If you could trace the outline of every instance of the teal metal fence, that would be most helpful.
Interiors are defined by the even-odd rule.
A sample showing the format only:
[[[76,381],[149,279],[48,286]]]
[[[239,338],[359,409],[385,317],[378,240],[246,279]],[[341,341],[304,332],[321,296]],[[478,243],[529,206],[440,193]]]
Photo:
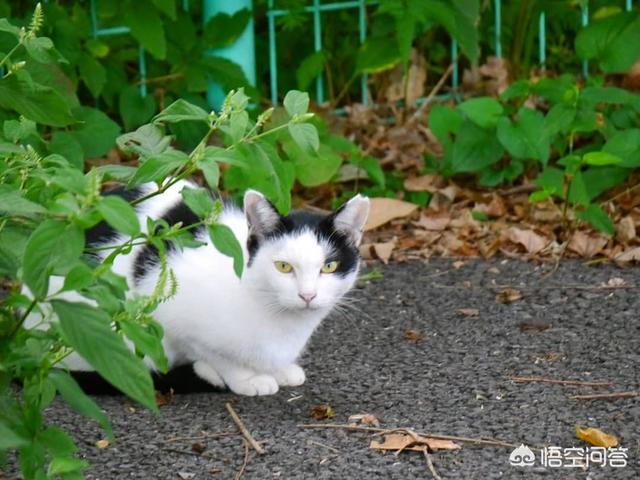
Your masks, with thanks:
[[[310,4],[304,7],[304,11],[312,16],[313,34],[313,47],[315,52],[319,52],[323,49],[322,36],[322,15],[327,12],[345,10],[354,11],[357,16],[359,42],[364,43],[367,37],[367,8],[379,4],[379,0],[358,0],[324,3],[319,0],[311,0]],[[268,26],[270,94],[271,101],[274,105],[278,104],[280,93],[278,89],[277,35],[276,22],[277,18],[289,14],[290,10],[277,8],[274,0],[268,0],[267,17]],[[222,54],[242,66],[250,81],[255,82],[255,52],[252,31],[239,40],[251,46],[232,50]],[[125,26],[99,28],[96,1],[90,0],[92,31],[94,37],[128,34],[131,30]],[[502,0],[493,0],[494,19],[494,56],[502,58],[502,38],[501,34],[502,20]],[[540,67],[544,69],[547,61],[546,28],[546,13],[541,12],[538,23],[538,59]],[[458,43],[452,38],[450,48],[450,54],[453,65],[451,76],[451,87],[454,92],[458,89],[460,80],[458,57]],[[234,2],[226,0],[204,0],[205,19],[219,11],[227,11]],[[146,79],[146,53],[140,45],[138,57],[140,80],[140,93],[143,97],[147,94]],[[324,82],[322,74],[315,79],[315,99],[320,104],[325,102]],[[370,103],[367,85],[367,74],[360,77],[361,102],[366,106]],[[211,105],[220,103],[223,96],[218,87],[212,84],[208,97]],[[589,7],[587,1],[581,8],[579,21],[583,27],[589,24]],[[582,64],[582,73],[586,78],[589,74],[589,63],[585,59]],[[633,9],[633,0],[624,0],[625,10]],[[250,5],[250,0],[243,0],[241,6],[235,5],[236,10]],[[189,0],[182,0],[182,9],[189,11]],[[250,23],[247,29],[252,29],[254,23]]]

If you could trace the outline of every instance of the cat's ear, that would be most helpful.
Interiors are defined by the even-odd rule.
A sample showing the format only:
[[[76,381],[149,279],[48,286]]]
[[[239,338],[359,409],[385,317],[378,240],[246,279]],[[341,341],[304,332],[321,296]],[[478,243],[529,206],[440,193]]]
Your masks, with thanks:
[[[273,204],[260,193],[254,190],[248,190],[244,196],[244,212],[250,228],[250,233],[261,237],[274,230],[280,221],[280,216]]]
[[[344,234],[357,247],[360,243],[362,238],[363,230],[369,214],[370,203],[368,198],[358,194],[341,207],[334,213],[333,218],[334,228],[339,232]]]

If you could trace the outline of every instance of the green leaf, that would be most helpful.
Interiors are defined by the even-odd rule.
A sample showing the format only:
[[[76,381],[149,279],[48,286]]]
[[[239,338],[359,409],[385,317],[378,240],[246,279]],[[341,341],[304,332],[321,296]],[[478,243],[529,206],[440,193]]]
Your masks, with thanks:
[[[460,127],[456,140],[453,145],[452,158],[452,167],[455,173],[460,172],[477,172],[488,166],[498,162],[502,157],[505,152],[496,137],[495,130],[486,130],[477,126],[469,120],[465,120]]]
[[[506,148],[509,153],[515,157],[526,159],[531,158],[540,160],[545,166],[550,154],[550,144],[549,139],[545,133],[544,117],[540,112],[524,107],[519,110],[516,121],[512,123],[507,117],[500,118],[497,124],[497,135],[502,145]]]
[[[552,191],[546,190],[539,190],[541,191],[536,191],[531,193],[528,198],[529,202],[534,203],[542,201],[547,199],[553,195]]]
[[[448,0],[433,0],[423,3],[427,18],[442,25],[452,37],[458,41],[461,49],[467,56],[472,63],[476,63],[479,57],[479,47],[477,22],[480,11],[480,4],[479,0],[457,0],[452,2]]]
[[[631,103],[638,99],[638,95],[624,89],[616,87],[585,87],[580,94],[580,101],[592,106],[598,103],[623,104]]]
[[[46,213],[46,209],[41,205],[24,198],[21,193],[17,188],[7,184],[0,184],[0,213],[9,215],[30,216]]]
[[[14,143],[24,140],[33,135],[37,135],[37,127],[35,122],[22,117],[20,120],[6,120],[3,125],[3,131],[6,138]]]
[[[302,91],[307,90],[311,84],[318,76],[322,74],[324,68],[327,62],[327,55],[322,51],[318,51],[309,55],[302,60],[296,71],[297,88]]]
[[[54,368],[49,371],[48,377],[53,383],[62,397],[69,406],[78,413],[87,417],[95,420],[105,432],[110,439],[113,439],[113,434],[110,422],[107,416],[101,408],[96,404],[92,398],[86,395],[73,377],[63,370]]]
[[[430,110],[428,119],[429,127],[435,136],[442,142],[449,137],[450,134],[457,134],[458,131],[463,121],[463,117],[459,111],[451,107],[439,104],[435,104]]]
[[[53,63],[62,61],[67,62],[54,47],[53,41],[47,37],[26,37],[23,44],[30,57],[41,63]]]
[[[215,56],[208,56],[200,60],[206,69],[208,79],[220,84],[226,90],[236,89],[240,87],[244,87],[250,89],[252,88],[242,68],[236,63],[226,58]]]
[[[78,169],[83,171],[84,163],[84,152],[81,145],[72,134],[64,131],[56,131],[52,134],[49,146],[49,151],[52,153],[58,154],[67,159],[69,163]]]
[[[623,12],[600,19],[594,21],[578,32],[575,43],[576,52],[580,58],[597,60],[601,69],[606,73],[626,72],[640,56],[640,14],[638,10]]]
[[[216,49],[230,46],[234,44],[247,28],[252,18],[252,14],[250,10],[243,8],[230,15],[223,12],[217,14],[208,20],[204,30],[204,39],[207,47]]]
[[[203,173],[206,181],[209,186],[212,190],[218,190],[219,181],[220,173],[220,169],[217,161],[213,158],[208,157],[204,157],[199,159],[197,163],[198,167]]]
[[[617,132],[608,139],[602,150],[619,157],[623,160],[619,165],[623,167],[635,168],[640,166],[640,129],[635,128]]]
[[[125,129],[130,130],[148,122],[156,111],[156,102],[152,95],[141,96],[138,86],[132,85],[123,90],[119,98],[119,111],[124,123]]]
[[[90,55],[84,53],[79,56],[77,63],[81,79],[85,84],[94,98],[98,98],[102,92],[107,82],[107,77],[106,70],[100,62]]]
[[[611,219],[602,209],[598,204],[591,204],[583,211],[577,213],[578,218],[589,223],[598,230],[610,236],[615,234],[615,227]]]
[[[72,438],[59,427],[49,427],[38,434],[38,441],[44,445],[51,453],[54,457],[59,457],[72,455],[77,449]]]
[[[166,373],[169,369],[168,360],[165,355],[162,343],[163,331],[162,326],[157,322],[153,321],[143,324],[131,322],[121,322],[120,326],[125,334],[134,344],[137,350],[143,354],[151,358],[160,372]]]
[[[148,51],[156,58],[162,60],[166,58],[166,41],[163,22],[154,6],[147,0],[141,0],[135,1],[131,0],[124,4],[124,10],[122,18],[126,24],[130,27],[132,36]]]
[[[77,290],[89,286],[93,281],[93,271],[83,263],[78,263],[78,265],[72,268],[65,277],[64,283],[62,291],[68,291]]]
[[[23,279],[35,297],[41,299],[47,294],[49,276],[56,268],[67,267],[81,256],[84,246],[84,232],[74,225],[58,220],[46,220],[39,225],[29,238],[25,248],[23,262]]]
[[[97,209],[108,224],[118,231],[129,236],[136,236],[140,231],[139,219],[133,207],[121,197],[114,195],[108,195],[100,198],[97,205]]]
[[[145,160],[128,183],[128,189],[143,183],[154,181],[158,182],[163,180],[169,175],[176,172],[180,167],[185,165],[189,161],[189,157],[183,152],[169,148],[169,149],[157,155],[152,156]]]
[[[176,123],[186,121],[201,121],[209,124],[209,114],[202,108],[187,101],[182,99],[178,99],[153,118],[153,123]]]
[[[559,133],[565,133],[569,132],[577,113],[576,107],[563,103],[558,103],[552,106],[544,120],[544,125],[545,135],[550,138]]]
[[[305,152],[314,155],[320,147],[320,143],[318,133],[316,127],[309,123],[293,123],[288,125],[288,129],[291,136],[298,146]]]
[[[111,179],[123,183],[128,183],[133,176],[137,170],[137,168],[126,165],[114,164],[112,165],[102,165],[96,168],[97,172],[104,176],[105,180]]]
[[[578,171],[573,177],[570,182],[569,187],[568,198],[571,203],[579,205],[585,206],[589,205],[591,199],[587,190],[587,186],[585,180],[581,171]]]
[[[78,472],[89,467],[89,461],[70,457],[55,457],[51,461],[47,470],[47,475],[50,479],[58,475],[64,475],[75,472]]]
[[[559,196],[563,196],[565,175],[562,170],[557,168],[548,166],[541,172],[538,175],[534,182],[538,186],[551,193]]]
[[[612,165],[616,165],[621,163],[622,159],[615,155],[602,151],[597,152],[592,152],[586,153],[583,157],[583,162],[589,165],[599,166]]]
[[[116,139],[120,132],[120,128],[117,124],[101,111],[90,107],[81,107],[74,111],[78,119],[83,124],[69,132],[81,146],[85,155],[90,158],[95,158],[106,154],[113,148]]]
[[[70,106],[60,94],[51,88],[38,85],[29,85],[25,82],[18,80],[19,75],[15,74],[0,80],[0,107],[17,112],[27,118],[43,125],[63,127],[75,122],[70,110]]]
[[[372,156],[368,156],[361,159],[360,166],[366,171],[369,178],[371,180],[381,188],[385,188],[386,181],[383,169],[382,168],[378,159]]]
[[[333,150],[325,145],[321,145],[318,151],[311,154],[303,149],[296,143],[288,141],[283,143],[283,149],[295,166],[296,177],[301,184],[308,187],[321,185],[330,181],[336,174],[343,161],[342,157]]]
[[[531,82],[528,80],[517,80],[509,85],[500,95],[500,99],[503,101],[507,101],[516,98],[525,98],[529,96],[531,89]]]
[[[17,39],[20,37],[21,33],[21,29],[18,27],[11,24],[7,19],[8,18],[0,18],[0,32],[4,32],[8,33],[12,35]]]
[[[239,279],[241,278],[244,264],[242,248],[233,232],[228,226],[220,224],[208,226],[209,235],[216,249],[221,253],[232,258],[234,271]]]
[[[159,10],[172,20],[176,20],[177,16],[176,8],[176,4],[175,0],[152,0],[153,3],[158,10]]]
[[[401,58],[397,43],[389,41],[388,37],[370,37],[359,48],[356,59],[356,74],[376,74],[391,69],[401,62]]]
[[[181,190],[182,198],[186,204],[195,214],[201,218],[205,218],[213,211],[214,205],[213,199],[207,190],[203,188],[194,188],[186,187]]]
[[[165,136],[162,130],[158,126],[146,124],[140,127],[135,131],[119,136],[116,140],[118,147],[125,153],[138,155],[143,158],[155,156],[164,152],[169,148],[172,140],[171,136]]]
[[[479,97],[470,99],[463,102],[457,106],[458,109],[466,114],[468,118],[482,128],[487,128],[494,127],[504,111],[502,106],[496,99],[489,97]]]
[[[223,129],[229,134],[232,144],[236,144],[244,137],[246,132],[249,125],[249,117],[247,111],[243,110],[232,112],[230,117],[229,124]]]
[[[23,446],[29,443],[29,439],[26,438],[16,432],[0,420],[0,452],[15,449]]]
[[[592,200],[614,187],[621,184],[626,181],[630,174],[630,170],[626,168],[622,168],[618,166],[591,167],[583,172],[584,180],[589,198]]]
[[[74,303],[62,300],[52,300],[51,304],[59,319],[61,332],[64,340],[95,368],[98,373],[113,385],[131,398],[139,402],[151,410],[157,410],[155,400],[153,383],[149,372],[143,362],[130,351],[121,337],[111,328],[111,319],[106,312],[85,303]]]
[[[290,90],[285,96],[283,104],[287,113],[291,116],[301,115],[307,113],[309,105],[309,97],[308,93],[295,90]]]

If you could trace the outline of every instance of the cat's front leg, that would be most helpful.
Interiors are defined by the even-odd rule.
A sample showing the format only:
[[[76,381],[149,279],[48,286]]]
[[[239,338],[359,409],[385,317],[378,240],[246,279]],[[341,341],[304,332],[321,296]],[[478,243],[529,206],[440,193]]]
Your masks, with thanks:
[[[305,382],[306,378],[305,372],[299,365],[295,364],[290,364],[276,371],[273,375],[276,381],[279,386],[297,386],[301,385]]]
[[[278,384],[275,378],[271,375],[259,373],[249,368],[231,362],[225,359],[220,359],[216,358],[212,363],[215,367],[210,366],[207,362],[200,361],[194,362],[194,369],[197,374],[214,385],[218,385],[218,379],[232,391],[237,394],[249,396],[266,395],[275,394],[278,390]]]

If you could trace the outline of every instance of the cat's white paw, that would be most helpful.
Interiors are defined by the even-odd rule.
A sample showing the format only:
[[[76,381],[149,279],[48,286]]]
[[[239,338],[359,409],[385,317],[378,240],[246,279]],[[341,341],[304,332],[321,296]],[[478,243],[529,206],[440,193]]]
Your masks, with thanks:
[[[202,361],[198,361],[193,364],[194,371],[197,375],[214,386],[219,387],[225,387],[225,382],[216,370],[208,364]]]
[[[243,380],[228,381],[228,386],[234,393],[249,396],[271,395],[276,393],[279,388],[275,378],[269,375],[263,374],[259,374]]]
[[[279,386],[297,386],[301,385],[305,382],[306,378],[304,370],[299,366],[295,364],[290,364],[274,374],[275,378]]]

